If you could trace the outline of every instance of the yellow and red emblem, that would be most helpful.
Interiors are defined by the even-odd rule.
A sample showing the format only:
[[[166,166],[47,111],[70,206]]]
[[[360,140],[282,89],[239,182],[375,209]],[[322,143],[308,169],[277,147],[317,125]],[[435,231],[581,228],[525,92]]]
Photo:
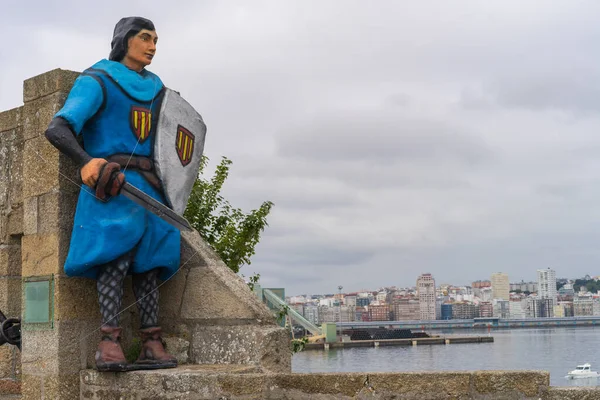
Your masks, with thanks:
[[[130,118],[131,126],[133,132],[140,143],[144,142],[150,135],[150,131],[152,127],[152,115],[151,110],[142,107],[134,106],[131,109],[131,114]]]
[[[180,125],[178,125],[176,139],[176,147],[179,158],[183,166],[188,165],[192,159],[195,138],[193,134],[187,129]]]

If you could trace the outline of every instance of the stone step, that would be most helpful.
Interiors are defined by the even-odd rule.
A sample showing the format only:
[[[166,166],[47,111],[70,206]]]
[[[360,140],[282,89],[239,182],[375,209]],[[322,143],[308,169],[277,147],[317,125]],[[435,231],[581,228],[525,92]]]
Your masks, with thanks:
[[[81,384],[81,398],[101,400],[117,398],[122,399],[204,399],[235,398],[232,394],[246,394],[260,398],[264,374],[260,367],[250,365],[218,364],[209,365],[186,365],[170,369],[124,372],[126,373],[99,372],[95,370],[85,370],[80,372]]]

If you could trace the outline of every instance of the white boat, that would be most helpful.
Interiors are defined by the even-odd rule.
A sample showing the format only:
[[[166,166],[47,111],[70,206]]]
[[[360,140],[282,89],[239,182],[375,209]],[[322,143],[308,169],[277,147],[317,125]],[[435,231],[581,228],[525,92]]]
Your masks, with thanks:
[[[598,377],[600,376],[598,372],[596,371],[592,371],[591,369],[591,365],[588,363],[584,363],[586,364],[578,365],[575,370],[573,370],[568,373],[567,378],[571,379],[580,378],[591,378]]]

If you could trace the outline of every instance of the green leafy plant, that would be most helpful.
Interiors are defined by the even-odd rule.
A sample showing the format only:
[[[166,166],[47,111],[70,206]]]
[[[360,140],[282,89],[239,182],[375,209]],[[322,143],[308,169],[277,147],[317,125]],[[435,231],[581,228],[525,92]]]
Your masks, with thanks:
[[[228,176],[232,161],[223,156],[220,163],[216,168],[214,176],[209,180],[203,177],[209,158],[203,156],[199,171],[198,177],[194,184],[184,216],[200,234],[214,249],[229,268],[238,273],[241,267],[246,264],[251,265],[251,258],[255,253],[255,248],[260,239],[260,235],[268,225],[267,218],[274,204],[270,201],[263,202],[259,208],[252,210],[248,213],[244,213],[241,209],[233,207],[220,193],[224,183]]]
[[[277,321],[280,325],[283,321],[284,322],[288,315],[289,310],[289,306],[285,305],[282,305],[280,309],[276,315]]]
[[[291,344],[292,349],[292,353],[297,353],[302,351],[305,349],[305,345],[309,342],[307,337],[301,337],[303,338],[296,339],[292,339]]]
[[[290,308],[286,305],[282,305],[276,315],[278,324],[279,322],[280,324],[288,319],[289,323],[286,324],[287,329],[288,327],[289,332],[292,337],[291,342],[291,349],[292,353],[297,353],[304,350],[306,343],[308,343],[308,338],[305,337],[297,339],[293,337],[293,328],[291,322],[291,318],[289,318],[289,313]]]
[[[133,363],[136,361],[140,354],[142,346],[141,340],[138,338],[134,338],[129,346],[125,349],[124,353],[125,357],[129,363]]]
[[[260,274],[256,273],[253,274],[255,275],[250,276],[248,281],[247,283],[251,290],[254,291],[255,285],[257,285],[259,282],[260,278]]]

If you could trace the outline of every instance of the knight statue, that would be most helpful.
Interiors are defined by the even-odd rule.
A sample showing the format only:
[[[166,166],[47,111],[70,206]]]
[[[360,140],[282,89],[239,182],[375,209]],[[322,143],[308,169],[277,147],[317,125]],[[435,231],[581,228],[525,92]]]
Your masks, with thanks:
[[[45,134],[52,144],[80,166],[82,185],[77,204],[69,251],[64,267],[67,276],[80,276],[95,279],[102,319],[102,337],[95,355],[96,367],[101,371],[125,371],[139,369],[171,368],[177,366],[177,360],[164,347],[159,324],[159,281],[168,280],[180,267],[180,230],[187,225],[182,217],[202,156],[206,127],[200,115],[176,92],[165,87],[159,77],[146,69],[156,55],[158,37],[153,21],[140,17],[128,17],[120,20],[115,26],[109,58],[101,60],[86,70],[77,78],[62,109],[56,113]],[[122,330],[119,323],[124,280],[128,273],[132,275],[133,288],[140,314],[141,353],[134,363],[127,363],[120,342]]]

